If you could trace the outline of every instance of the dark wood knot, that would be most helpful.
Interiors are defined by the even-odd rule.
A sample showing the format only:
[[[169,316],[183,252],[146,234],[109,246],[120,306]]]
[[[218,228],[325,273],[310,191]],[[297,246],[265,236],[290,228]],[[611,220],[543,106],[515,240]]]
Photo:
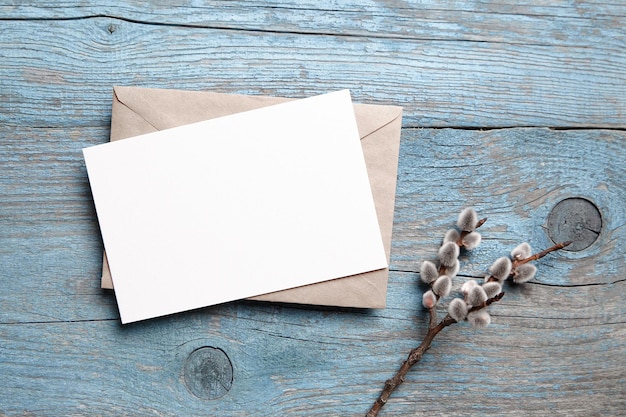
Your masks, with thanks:
[[[233,369],[232,364],[225,352],[218,348],[206,346],[196,349],[190,353],[184,364],[184,380],[189,391],[197,397],[203,399],[217,399],[223,396],[231,389],[233,380]]]
[[[584,198],[575,197],[577,198],[568,198],[559,202],[554,206],[547,219],[547,230],[550,238],[554,243],[569,241],[573,243],[564,249],[568,251],[581,251],[589,247],[596,241],[600,234],[602,227],[602,217],[598,208],[590,201]]]

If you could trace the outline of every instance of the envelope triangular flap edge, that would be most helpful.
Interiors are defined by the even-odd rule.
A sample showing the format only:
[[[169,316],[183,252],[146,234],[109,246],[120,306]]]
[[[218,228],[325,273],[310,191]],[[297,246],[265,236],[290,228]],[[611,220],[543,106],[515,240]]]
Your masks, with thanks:
[[[214,118],[282,103],[293,99],[263,96],[254,96],[181,90],[115,86],[112,111],[111,141],[117,140]],[[354,104],[354,108],[373,193],[382,236],[388,261],[390,257],[391,242],[402,108],[397,106]],[[260,301],[368,308],[384,308],[386,304],[386,293],[389,270],[384,269],[263,295],[251,298]],[[103,259],[102,288],[114,288],[105,252]]]
[[[247,111],[295,100],[291,98],[245,95],[181,90],[115,86],[113,90],[114,100],[112,119],[121,116],[133,119],[134,123],[112,124],[110,141],[122,139],[153,131],[162,130],[205,120],[229,115],[240,112]],[[355,117],[359,120],[358,129],[361,140],[402,116],[402,108],[398,106],[362,104],[354,103]],[[137,125],[143,125],[140,129]]]

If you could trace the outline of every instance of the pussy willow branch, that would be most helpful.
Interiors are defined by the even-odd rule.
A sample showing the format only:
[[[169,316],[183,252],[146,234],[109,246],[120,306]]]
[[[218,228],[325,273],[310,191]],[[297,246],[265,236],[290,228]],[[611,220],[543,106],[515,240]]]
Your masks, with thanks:
[[[417,347],[411,350],[407,358],[402,364],[396,374],[390,379],[386,381],[383,389],[380,395],[366,415],[366,417],[376,417],[381,408],[385,405],[393,391],[404,382],[405,377],[408,372],[416,363],[420,361],[425,352],[430,348],[432,342],[436,335],[449,325],[457,322],[448,314],[436,325],[436,308],[434,307],[429,309],[429,326],[428,331],[421,344]],[[499,301],[505,294],[502,292],[482,304],[471,308],[469,311],[475,311],[486,307],[495,302]]]
[[[432,342],[436,335],[449,325],[457,323],[448,313],[438,324],[434,324],[437,322],[435,307],[429,309],[429,326],[427,334],[419,346],[410,351],[408,358],[404,361],[394,377],[386,381],[383,389],[380,395],[366,415],[366,417],[376,417],[381,409],[387,402],[393,391],[404,382],[404,379],[409,370],[421,359],[424,354],[430,347]],[[556,244],[549,248],[527,258],[519,260],[512,261],[512,273],[517,266],[542,258],[552,252],[562,249],[570,245],[573,242],[569,241]],[[468,312],[476,311],[486,307],[495,302],[499,301],[504,295],[503,291],[487,301],[482,305],[472,307]],[[477,228],[483,224],[486,218],[478,222]]]

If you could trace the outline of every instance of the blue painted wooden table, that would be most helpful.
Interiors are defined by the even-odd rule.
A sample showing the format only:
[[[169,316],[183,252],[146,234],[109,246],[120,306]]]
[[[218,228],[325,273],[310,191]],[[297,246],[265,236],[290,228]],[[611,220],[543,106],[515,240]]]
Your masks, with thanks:
[[[509,288],[503,301],[491,307],[492,325],[482,330],[460,323],[445,330],[382,411],[381,415],[614,416],[626,414],[625,224],[626,214],[626,4],[618,1],[374,1],[189,1],[180,6],[139,0],[39,2],[35,5],[0,0],[0,396],[0,415],[80,415],[359,416],[367,412],[383,385],[426,332],[428,317],[421,305],[420,262],[433,258],[443,235],[461,208],[471,205],[488,218],[481,247],[463,258],[455,289],[471,277],[483,277],[491,262],[525,240],[538,249],[552,245],[551,233],[569,234],[582,243],[577,250],[561,251],[540,260],[537,278],[522,286]],[[120,324],[113,291],[99,289],[102,244],[80,149],[108,141],[113,84],[297,98],[349,87],[356,102],[404,106],[387,309],[377,310],[330,308],[241,301],[125,326]],[[198,374],[189,370],[208,357],[224,366]],[[550,220],[556,218],[572,227],[557,231]],[[557,207],[562,200],[588,206]]]

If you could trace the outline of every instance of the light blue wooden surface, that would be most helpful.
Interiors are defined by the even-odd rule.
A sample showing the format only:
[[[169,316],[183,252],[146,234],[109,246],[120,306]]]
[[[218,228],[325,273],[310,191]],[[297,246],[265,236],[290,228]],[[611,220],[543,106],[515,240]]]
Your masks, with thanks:
[[[458,324],[439,334],[428,354],[391,398],[381,415],[623,415],[626,408],[625,242],[626,90],[626,6],[620,2],[581,1],[477,2],[314,2],[187,2],[182,6],[129,0],[122,2],[0,2],[0,394],[0,415],[222,415],[357,416],[365,413],[388,378],[425,333],[427,318],[420,306],[419,263],[434,256],[439,240],[463,206],[472,205],[488,218],[481,247],[462,259],[462,280],[483,275],[491,261],[525,239],[538,249],[550,245],[545,222],[553,206],[565,198],[582,197],[594,202],[602,214],[603,227],[595,244],[581,252],[560,252],[541,261],[536,281],[508,290],[504,300],[492,308],[492,326],[480,331]],[[355,101],[404,105],[388,306],[385,310],[359,310],[238,302],[126,326],[120,325],[113,292],[99,289],[102,245],[80,149],[107,141],[113,84],[300,97],[350,87]],[[184,361],[195,348],[214,345],[227,353],[235,369],[232,389],[221,399],[203,401],[189,392],[183,380]]]

